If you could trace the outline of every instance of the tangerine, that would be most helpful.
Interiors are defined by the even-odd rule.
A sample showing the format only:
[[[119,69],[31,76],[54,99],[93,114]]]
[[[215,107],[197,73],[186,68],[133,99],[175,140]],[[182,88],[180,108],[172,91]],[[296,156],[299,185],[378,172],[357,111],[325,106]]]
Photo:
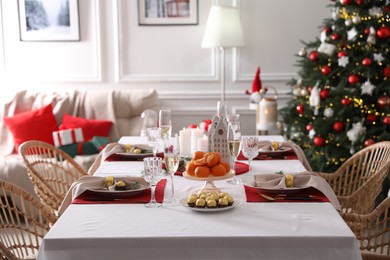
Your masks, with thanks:
[[[218,157],[218,163],[221,163],[222,161],[222,157],[220,153],[218,152],[213,152],[214,155]]]
[[[210,174],[210,168],[206,166],[199,166],[197,167],[196,167],[195,171],[195,175],[198,177],[208,177]]]
[[[197,160],[203,158],[203,157],[205,153],[206,152],[200,151],[195,151],[193,155],[193,160]]]
[[[205,153],[204,157],[202,158],[204,158],[206,163],[205,164],[210,167],[211,167],[217,164],[219,160],[219,156],[212,152],[208,152],[206,153]]]
[[[192,162],[189,162],[186,166],[186,172],[190,175],[194,176],[195,175],[195,171],[196,167],[194,163],[195,162],[190,161]]]
[[[231,170],[231,167],[229,163],[227,162],[221,162],[221,163],[225,168],[227,173],[228,172]]]
[[[211,168],[211,173],[212,175],[217,177],[218,176],[224,176],[227,172],[225,166],[222,164],[217,164]]]
[[[206,161],[205,158],[201,158],[201,159],[194,160],[193,162],[195,166],[202,166],[206,165]]]

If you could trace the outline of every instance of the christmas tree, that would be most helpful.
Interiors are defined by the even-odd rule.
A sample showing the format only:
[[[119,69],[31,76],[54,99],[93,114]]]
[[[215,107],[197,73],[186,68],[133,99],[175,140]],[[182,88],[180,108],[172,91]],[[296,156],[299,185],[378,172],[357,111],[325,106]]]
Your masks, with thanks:
[[[297,62],[299,78],[294,79],[289,83],[292,87],[293,98],[281,112],[284,120],[283,133],[287,138],[300,145],[304,151],[314,171],[333,172],[346,160],[359,150],[373,143],[390,139],[390,66],[389,62],[390,24],[390,0],[338,0],[330,2],[331,18],[324,20],[318,38],[311,42],[302,42],[303,46],[297,55]]]

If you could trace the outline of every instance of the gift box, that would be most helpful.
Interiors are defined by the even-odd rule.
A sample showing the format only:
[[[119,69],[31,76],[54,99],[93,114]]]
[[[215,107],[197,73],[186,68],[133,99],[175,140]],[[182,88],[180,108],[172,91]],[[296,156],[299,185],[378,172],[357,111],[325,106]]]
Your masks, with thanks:
[[[103,150],[107,144],[120,141],[119,140],[119,138],[104,137],[100,136],[94,136],[91,141],[95,147],[99,152]]]
[[[67,129],[63,130],[55,131],[52,133],[54,144],[57,148],[58,147],[71,144],[83,142],[84,140],[82,129],[83,128],[73,128],[71,129]]]
[[[90,141],[88,142],[83,142],[72,144],[60,146],[59,148],[68,154],[72,157],[74,157],[77,155],[85,155],[96,154],[100,152],[95,148],[94,144]]]

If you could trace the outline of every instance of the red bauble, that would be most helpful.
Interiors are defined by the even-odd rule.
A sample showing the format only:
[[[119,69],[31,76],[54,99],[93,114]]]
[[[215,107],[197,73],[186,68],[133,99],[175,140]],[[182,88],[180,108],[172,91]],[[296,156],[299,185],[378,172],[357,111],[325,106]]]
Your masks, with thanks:
[[[319,53],[316,51],[312,51],[309,55],[309,59],[312,61],[317,61],[318,59]]]
[[[313,125],[311,124],[309,124],[306,126],[306,130],[309,131],[313,129]]]
[[[348,77],[348,82],[351,84],[355,84],[360,82],[360,79],[358,75],[353,74]]]
[[[365,66],[370,66],[372,62],[373,61],[369,58],[366,58],[362,60],[362,64]]]
[[[312,89],[312,86],[309,85],[307,88],[307,89],[309,92],[310,93]]]
[[[368,35],[370,33],[370,29],[369,28],[365,28],[364,30],[364,34]]]
[[[342,4],[347,5],[354,3],[353,2],[353,0],[342,0]]]
[[[334,35],[333,33],[331,37],[333,41],[334,39],[336,41],[340,39],[340,35],[338,33],[334,33]]]
[[[360,4],[361,6],[362,0],[356,0],[356,2],[359,6]]]
[[[377,103],[378,101],[378,104],[379,108],[383,109],[385,107],[390,106],[390,100],[389,96],[385,95],[383,95],[379,97]]]
[[[371,145],[375,143],[375,140],[373,139],[368,139],[364,141],[364,144],[366,147]]]
[[[296,107],[297,112],[300,114],[302,114],[304,112],[304,108],[303,104],[298,104]]]
[[[332,29],[329,27],[324,27],[323,30],[326,34],[328,34],[332,32]]]
[[[390,37],[390,31],[389,27],[382,27],[378,29],[376,33],[378,37],[378,38],[382,39],[386,39]]]
[[[386,66],[388,67],[384,68],[383,73],[385,77],[390,78],[390,66]]]
[[[366,116],[367,121],[371,122],[375,122],[378,118],[376,115],[370,114],[368,116],[367,114],[367,118]]]
[[[341,101],[342,105],[344,106],[348,106],[351,102],[348,98],[343,98]]]
[[[335,121],[333,125],[333,127],[334,131],[339,132],[343,131],[345,126],[345,124],[344,123],[339,121]]]
[[[389,125],[390,125],[390,116],[386,116],[385,118],[384,116],[383,122],[384,124]]]
[[[320,97],[323,101],[324,100],[329,96],[329,90],[328,89],[324,89],[320,91]]]
[[[314,136],[313,142],[315,146],[320,147],[324,146],[325,142],[325,139],[323,137],[319,136],[315,137]]]
[[[328,66],[326,65],[322,67],[321,70],[322,74],[326,76],[327,75],[331,72],[331,68]]]
[[[340,51],[342,52],[338,52],[338,58],[340,58],[344,56],[348,56],[348,53],[344,51]]]

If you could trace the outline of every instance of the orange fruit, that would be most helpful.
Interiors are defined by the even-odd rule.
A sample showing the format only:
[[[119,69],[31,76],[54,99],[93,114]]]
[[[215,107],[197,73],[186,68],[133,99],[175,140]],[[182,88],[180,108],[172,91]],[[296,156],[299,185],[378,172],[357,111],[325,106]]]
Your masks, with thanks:
[[[217,164],[219,160],[219,156],[215,154],[212,152],[207,152],[209,153],[205,153],[205,154],[203,158],[204,158],[206,163],[205,164],[210,167],[211,167]]]
[[[195,151],[193,155],[193,160],[197,160],[203,158],[203,157],[205,153],[206,152],[200,151]]]
[[[197,167],[196,167],[195,171],[195,175],[198,177],[208,177],[210,174],[210,168],[206,166],[199,166]]]
[[[190,161],[192,162],[189,162],[186,166],[186,172],[190,175],[194,176],[195,175],[195,171],[196,167],[194,163],[195,162]]]
[[[206,165],[206,161],[205,158],[201,158],[201,159],[194,160],[193,162],[195,166],[202,166]]]
[[[213,152],[214,155],[218,157],[218,162],[219,164],[222,160],[221,154],[218,152]]]
[[[217,164],[211,168],[211,173],[212,175],[217,177],[218,176],[224,176],[227,172],[225,166],[222,164]]]
[[[221,162],[221,163],[225,168],[227,173],[228,172],[229,172],[231,168],[230,164],[227,162]]]

